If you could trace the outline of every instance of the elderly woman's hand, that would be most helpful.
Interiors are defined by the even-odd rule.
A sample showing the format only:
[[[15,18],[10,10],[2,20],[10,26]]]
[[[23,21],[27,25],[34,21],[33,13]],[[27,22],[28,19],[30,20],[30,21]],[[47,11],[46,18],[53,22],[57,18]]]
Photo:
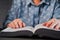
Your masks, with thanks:
[[[16,28],[21,28],[25,27],[25,23],[20,19],[16,19],[14,20],[8,24],[7,23],[7,27]]]
[[[43,26],[47,26],[46,27],[58,30],[60,30],[60,20],[54,18],[52,19],[47,22],[43,23]]]

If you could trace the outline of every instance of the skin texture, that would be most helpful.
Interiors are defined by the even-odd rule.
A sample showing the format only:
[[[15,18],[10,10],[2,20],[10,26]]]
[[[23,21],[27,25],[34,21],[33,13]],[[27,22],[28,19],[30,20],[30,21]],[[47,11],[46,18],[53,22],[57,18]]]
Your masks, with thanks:
[[[25,27],[25,23],[21,21],[23,20],[20,19],[16,19],[11,22],[12,23],[7,24],[7,27],[10,27],[16,29],[17,28],[21,28]]]
[[[41,24],[46,27],[51,28],[58,30],[60,30],[60,23],[59,22],[60,20],[58,20],[54,18],[48,21]],[[7,24],[7,27],[10,27],[15,29],[18,28],[22,28],[26,26],[27,25],[23,22],[22,21],[21,19],[16,19],[11,22],[12,23]],[[56,25],[53,27],[53,26],[55,23]]]
[[[46,22],[41,25],[48,27],[48,28],[52,28],[58,30],[60,29],[60,23],[59,24],[60,20],[58,20],[54,18],[52,19],[47,22]],[[55,25],[55,26],[54,25]],[[53,26],[54,26],[54,27]]]

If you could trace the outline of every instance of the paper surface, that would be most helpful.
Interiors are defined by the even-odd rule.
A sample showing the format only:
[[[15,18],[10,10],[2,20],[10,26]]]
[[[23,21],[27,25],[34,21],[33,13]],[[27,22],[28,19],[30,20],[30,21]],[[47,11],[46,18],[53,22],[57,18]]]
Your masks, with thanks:
[[[43,28],[51,30],[60,31],[60,30],[55,30],[57,29],[50,28],[43,26],[40,24],[39,24],[34,27],[36,28],[30,27],[32,26],[27,26],[23,28],[13,29],[9,27],[1,31],[2,32],[13,32],[25,30],[28,30],[34,33],[37,29]],[[54,25],[55,25],[55,24],[54,23]]]
[[[15,29],[13,29],[9,27],[1,31],[2,32],[13,32],[25,30],[33,31],[33,27],[27,26],[27,27]]]

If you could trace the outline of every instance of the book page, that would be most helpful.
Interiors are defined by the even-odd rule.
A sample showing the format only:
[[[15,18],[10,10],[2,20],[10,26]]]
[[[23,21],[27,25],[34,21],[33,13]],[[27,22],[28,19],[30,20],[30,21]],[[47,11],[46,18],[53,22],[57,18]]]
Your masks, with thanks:
[[[40,24],[39,24],[35,26],[33,33],[37,30],[41,28],[48,28],[44,26],[43,26]]]
[[[27,26],[27,27],[15,29],[13,29],[9,27],[1,31],[2,32],[13,32],[20,31],[24,30],[33,31],[33,27],[29,26]]]

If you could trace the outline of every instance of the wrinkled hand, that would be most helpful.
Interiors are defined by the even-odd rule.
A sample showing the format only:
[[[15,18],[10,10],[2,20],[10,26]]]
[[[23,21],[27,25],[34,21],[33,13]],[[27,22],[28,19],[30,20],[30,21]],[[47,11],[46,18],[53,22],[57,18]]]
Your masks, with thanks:
[[[7,27],[16,28],[14,29],[19,28],[25,27],[25,23],[23,23],[21,19],[16,19],[14,20],[8,24],[7,23]]]
[[[60,30],[60,20],[58,20],[54,18],[52,19],[47,22],[43,23],[43,26],[45,26],[49,28],[54,28],[52,29]]]

